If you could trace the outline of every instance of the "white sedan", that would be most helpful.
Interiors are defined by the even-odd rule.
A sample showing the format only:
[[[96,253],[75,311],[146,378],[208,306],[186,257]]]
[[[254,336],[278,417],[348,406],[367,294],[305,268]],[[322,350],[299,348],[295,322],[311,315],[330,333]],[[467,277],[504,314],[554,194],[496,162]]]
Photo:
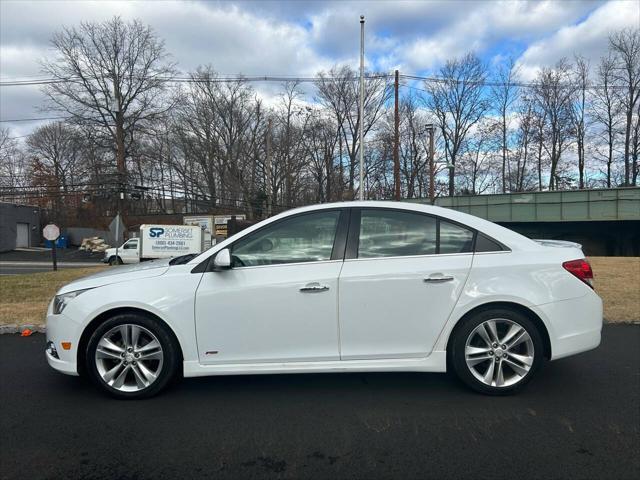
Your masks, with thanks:
[[[258,223],[197,256],[118,267],[73,282],[60,289],[48,308],[46,358],[52,367],[67,374],[89,376],[101,389],[117,397],[137,398],[155,395],[176,377],[272,373],[394,371],[441,372],[452,370],[470,387],[486,394],[508,394],[523,388],[546,359],[553,360],[593,349],[601,343],[602,301],[592,288],[592,271],[579,245],[568,242],[531,240],[512,231],[476,217],[437,207],[395,202],[348,202],[312,206],[291,210]]]

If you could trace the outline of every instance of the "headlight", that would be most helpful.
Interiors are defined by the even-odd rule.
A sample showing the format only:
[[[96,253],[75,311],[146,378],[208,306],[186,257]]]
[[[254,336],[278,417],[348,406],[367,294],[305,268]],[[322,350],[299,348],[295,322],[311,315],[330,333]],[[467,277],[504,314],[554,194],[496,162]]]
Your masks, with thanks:
[[[78,290],[59,295],[56,295],[54,299],[53,312],[56,315],[61,313],[69,302],[74,298],[87,291],[91,289],[85,289],[81,290]]]

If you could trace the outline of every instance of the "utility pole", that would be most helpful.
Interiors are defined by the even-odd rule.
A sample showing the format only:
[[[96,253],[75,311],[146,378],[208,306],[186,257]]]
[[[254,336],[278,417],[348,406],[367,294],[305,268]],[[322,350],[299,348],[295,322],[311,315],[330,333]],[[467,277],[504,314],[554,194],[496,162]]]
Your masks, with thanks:
[[[118,213],[121,209],[120,200],[122,200],[124,195],[123,186],[125,179],[126,168],[125,163],[124,129],[124,122],[119,89],[115,72],[112,77],[113,79],[114,100],[112,106],[115,111],[116,143],[116,157],[118,184]]]
[[[267,123],[266,144],[266,159],[265,163],[266,177],[266,213],[267,217],[271,217],[271,203],[272,187],[271,174],[272,176],[271,167],[271,144],[272,124],[272,120],[273,119],[269,118]]]
[[[361,32],[360,37],[360,84],[359,107],[360,126],[359,133],[360,154],[359,183],[359,199],[364,200],[364,28],[365,18],[362,14],[360,17]]]
[[[434,124],[429,124],[425,127],[427,127],[429,134],[429,195],[430,203],[433,205],[435,201],[435,175],[434,152]]]
[[[401,197],[400,172],[399,149],[399,71],[395,70],[394,92],[395,96],[394,115],[394,149],[393,151],[394,167],[395,200],[399,201]]]

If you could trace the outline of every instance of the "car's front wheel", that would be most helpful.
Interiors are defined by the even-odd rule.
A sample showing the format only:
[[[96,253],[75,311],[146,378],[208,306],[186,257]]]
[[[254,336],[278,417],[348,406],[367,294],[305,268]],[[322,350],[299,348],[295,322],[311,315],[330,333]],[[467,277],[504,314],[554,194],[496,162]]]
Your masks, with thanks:
[[[543,340],[535,324],[527,317],[516,311],[505,309],[493,309],[483,311],[465,320],[455,332],[452,340],[450,360],[458,377],[467,385],[479,392],[494,395],[502,395],[514,393],[524,387],[531,379],[543,361]]]
[[[123,262],[122,259],[118,256],[119,257],[113,256],[111,256],[108,262],[110,266],[120,265],[124,263]]]
[[[113,317],[100,325],[93,333],[87,345],[86,356],[86,369],[92,379],[106,393],[119,398],[145,398],[155,395],[166,386],[176,373],[178,360],[175,343],[165,326],[153,319],[145,316],[133,314],[122,314]]]

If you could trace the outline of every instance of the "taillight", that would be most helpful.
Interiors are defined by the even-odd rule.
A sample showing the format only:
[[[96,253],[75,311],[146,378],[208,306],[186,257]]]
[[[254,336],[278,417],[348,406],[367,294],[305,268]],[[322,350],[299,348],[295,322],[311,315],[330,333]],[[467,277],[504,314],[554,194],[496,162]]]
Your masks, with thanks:
[[[588,285],[593,289],[593,272],[591,266],[586,259],[579,259],[577,260],[567,261],[562,264],[563,268]]]

